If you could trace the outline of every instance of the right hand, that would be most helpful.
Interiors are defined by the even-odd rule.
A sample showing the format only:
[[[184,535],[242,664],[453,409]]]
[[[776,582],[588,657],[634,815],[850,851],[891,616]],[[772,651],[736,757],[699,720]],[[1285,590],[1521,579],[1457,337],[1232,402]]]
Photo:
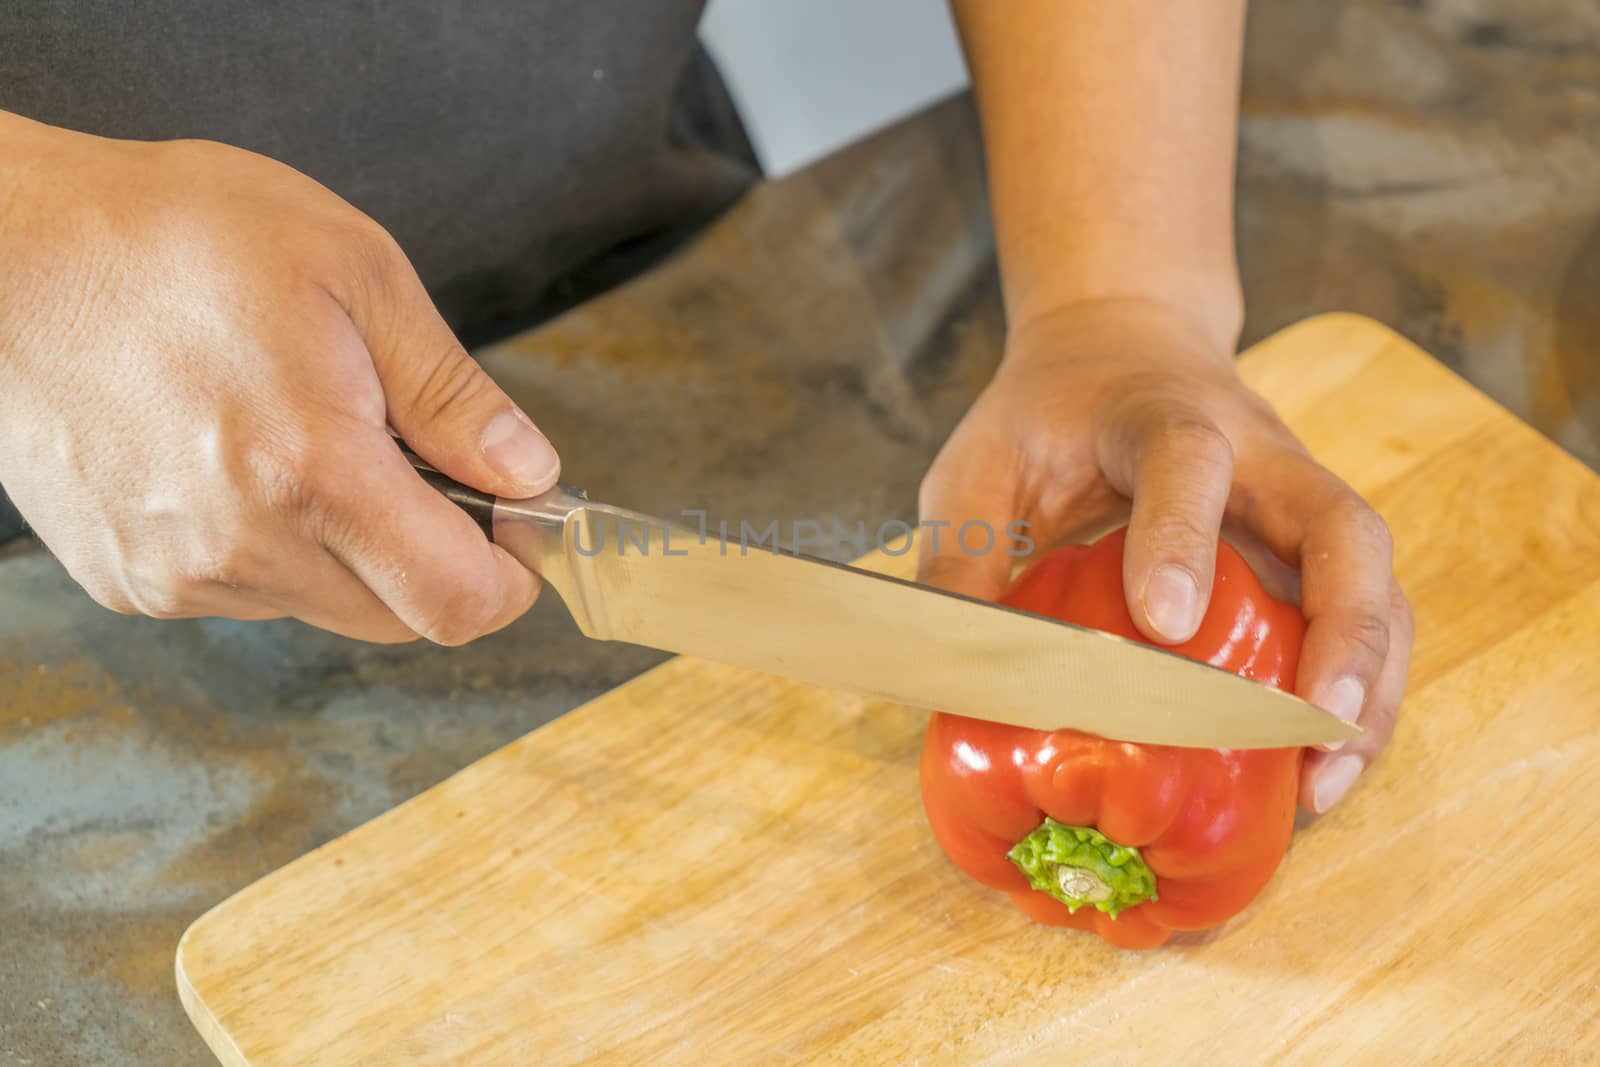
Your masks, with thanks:
[[[390,425],[439,470],[486,493],[525,498],[553,486],[560,464],[549,442],[461,348],[400,249],[380,226],[320,185],[286,166],[246,151],[208,142],[123,142],[90,137],[0,114],[0,481],[39,536],[91,596],[111,610],[159,617],[297,618],[326,630],[370,641],[428,640],[455,645],[505,626],[533,603],[539,581],[415,474],[386,431]]]
[[[953,531],[976,519],[995,532],[1022,518],[1034,542],[1044,548],[1129,514],[1122,588],[1130,618],[1150,641],[1171,647],[1192,637],[1206,613],[1223,522],[1276,597],[1298,600],[1309,623],[1295,681],[1296,692],[1366,731],[1337,750],[1307,752],[1299,802],[1320,813],[1339,801],[1392,737],[1405,684],[1413,638],[1412,612],[1393,573],[1392,539],[1382,519],[1353,489],[1313,459],[1269,405],[1238,379],[1230,341],[1205,334],[1177,304],[1127,299],[1069,302],[1042,316],[1012,322],[1001,369],[940,452],[921,487],[922,517],[947,521]],[[982,599],[998,598],[1015,562],[1005,551],[969,552],[957,535],[923,541],[921,580]]]

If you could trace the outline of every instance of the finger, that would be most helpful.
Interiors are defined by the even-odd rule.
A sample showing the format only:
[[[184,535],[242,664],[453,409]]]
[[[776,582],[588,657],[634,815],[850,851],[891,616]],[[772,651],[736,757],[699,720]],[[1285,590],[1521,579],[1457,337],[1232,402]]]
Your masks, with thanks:
[[[253,569],[247,585],[236,579],[198,577],[176,580],[169,577],[158,582],[127,580],[124,593],[112,598],[112,609],[162,619],[197,618],[223,618],[242,621],[265,621],[292,617],[316,627],[351,638],[376,643],[398,643],[416,640],[418,635],[409,629],[343,565],[319,547],[306,559],[303,543],[279,544],[255,555],[278,563],[270,572]]]
[[[134,583],[120,593],[105,597],[96,596],[97,601],[121,614],[134,614],[162,620],[218,618],[242,621],[263,621],[282,618],[287,614],[277,607],[264,602],[254,594],[233,589],[218,583],[201,582],[190,584],[178,591],[170,585],[158,589]]]
[[[1357,721],[1377,687],[1391,644],[1392,539],[1385,523],[1349,486],[1305,456],[1282,449],[1240,480],[1251,489],[1235,495],[1247,526],[1257,531],[1275,554],[1301,571],[1302,609],[1308,622],[1296,684],[1296,692],[1347,721]]]
[[[1173,645],[1192,637],[1204,616],[1212,586],[1219,533],[1233,478],[1233,450],[1226,436],[1203,414],[1163,409],[1158,415],[1141,410],[1113,422],[1097,444],[1101,466],[1114,486],[1132,497],[1133,505],[1123,563],[1124,592],[1135,624],[1149,639]]]
[[[1299,571],[1282,560],[1252,531],[1236,518],[1225,514],[1220,538],[1231,545],[1243,558],[1269,595],[1275,599],[1299,605],[1301,601],[1301,587]]]
[[[989,450],[965,447],[958,432],[931,468],[919,491],[919,538],[918,581],[943,589],[986,600],[995,600],[1004,592],[1016,560],[1034,549],[1030,528],[1018,521],[1009,479],[996,473],[1014,469],[1005,463],[981,458],[990,455]]]
[[[440,645],[458,645],[507,626],[534,602],[539,586],[537,578],[502,549],[488,542],[475,522],[422,481],[386,434],[371,430],[372,436],[351,444],[353,459],[338,484],[323,487],[312,534],[410,630]]]
[[[1388,743],[1394,731],[1405,686],[1414,636],[1414,621],[1410,607],[1397,582],[1392,582],[1390,597],[1390,637],[1389,650],[1371,696],[1367,701],[1360,720],[1365,733],[1332,752],[1308,752],[1303,766],[1299,797],[1301,806],[1313,812],[1325,812],[1345,796],[1356,779]]]
[[[398,644],[416,641],[419,634],[401,621],[353,572],[323,548],[311,560],[301,562],[282,582],[261,592],[261,599],[279,610],[281,616],[293,617],[311,626],[352,639],[379,644]]]
[[[383,388],[389,422],[422,457],[449,476],[483,491],[509,497],[532,497],[556,484],[561,464],[552,443],[465,351],[438,313],[410,263],[386,236],[376,238],[376,251],[370,258],[374,279],[347,308],[366,345]]]

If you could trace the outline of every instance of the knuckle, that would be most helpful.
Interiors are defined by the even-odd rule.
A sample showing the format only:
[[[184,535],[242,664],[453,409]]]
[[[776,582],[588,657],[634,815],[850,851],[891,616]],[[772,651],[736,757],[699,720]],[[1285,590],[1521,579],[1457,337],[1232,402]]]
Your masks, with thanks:
[[[1144,533],[1144,543],[1162,557],[1174,552],[1186,557],[1193,555],[1202,556],[1213,546],[1217,538],[1216,530],[1205,527],[1189,510],[1169,510],[1151,520]]]
[[[174,596],[163,593],[146,594],[141,597],[139,614],[155,620],[166,621],[181,619],[187,616],[178,599]]]
[[[427,421],[439,419],[448,412],[467,409],[494,390],[491,381],[460,345],[452,341],[429,362],[429,371],[420,377],[409,407],[412,417]]]
[[[349,479],[335,477],[325,457],[333,452],[316,446],[310,434],[301,434],[288,441],[254,446],[247,460],[252,488],[248,499],[242,506],[249,521],[255,524],[270,523],[274,516],[281,515],[301,520],[321,521],[333,510],[349,491]],[[245,542],[237,533],[213,551],[225,571],[246,561],[234,558]]]
[[[405,262],[405,257],[398,243],[389,231],[369,217],[362,215],[349,225],[344,236],[343,246],[354,270],[362,276],[381,278],[388,276],[398,265]]]
[[[480,586],[461,590],[442,602],[425,616],[417,632],[436,644],[453,647],[463,645],[487,632],[497,618],[499,607],[497,600]]]
[[[197,549],[187,569],[190,581],[237,591],[250,587],[256,578],[260,566],[248,542],[248,536],[243,530],[229,530],[203,547]]]
[[[1391,589],[1391,614],[1393,618],[1406,628],[1408,632],[1414,628],[1414,613],[1411,603],[1399,585],[1395,583]]]
[[[1231,469],[1234,463],[1234,451],[1230,439],[1214,424],[1208,420],[1197,416],[1186,416],[1163,420],[1152,433],[1148,449],[1158,454],[1187,462]]]
[[[83,584],[83,588],[93,601],[103,608],[119,615],[134,616],[141,614],[140,610],[123,590],[107,583],[91,581]]]
[[[1347,643],[1360,649],[1376,663],[1381,664],[1388,654],[1391,638],[1390,623],[1380,615],[1362,614],[1350,620],[1342,629],[1342,636]]]
[[[158,620],[170,620],[192,617],[197,594],[202,584],[194,579],[165,570],[158,574],[151,574],[134,580],[128,596],[139,614]]]
[[[1362,543],[1384,553],[1386,557],[1392,554],[1394,545],[1392,533],[1386,521],[1364,500],[1352,491],[1348,491],[1339,498],[1334,508],[1333,516],[1337,524]]]
[[[340,279],[348,303],[371,314],[393,306],[398,281],[409,268],[409,261],[397,241],[385,228],[365,215],[359,215],[353,220],[340,219],[334,226],[335,238],[330,244],[328,265]]]

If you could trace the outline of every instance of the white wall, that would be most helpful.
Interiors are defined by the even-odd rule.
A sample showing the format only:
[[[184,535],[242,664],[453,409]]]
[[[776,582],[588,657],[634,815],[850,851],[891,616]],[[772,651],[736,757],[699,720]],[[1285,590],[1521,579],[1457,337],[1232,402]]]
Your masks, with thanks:
[[[949,10],[944,0],[710,0],[700,34],[720,66],[766,172],[775,177],[790,172],[964,87],[966,74]]]

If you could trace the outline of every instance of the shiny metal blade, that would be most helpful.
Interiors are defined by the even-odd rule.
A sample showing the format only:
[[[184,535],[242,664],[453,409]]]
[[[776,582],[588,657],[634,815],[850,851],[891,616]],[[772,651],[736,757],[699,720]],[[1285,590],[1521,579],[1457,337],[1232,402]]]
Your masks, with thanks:
[[[1071,728],[1119,740],[1191,747],[1263,748],[1326,743],[1358,736],[1360,729],[1290,694],[1137,642],[830,562],[717,539],[624,509],[574,500],[557,540],[546,509],[536,517],[545,531],[517,514],[518,502],[496,502],[494,537],[557,588],[586,634],[693,656],[906,704],[1039,729]]]

